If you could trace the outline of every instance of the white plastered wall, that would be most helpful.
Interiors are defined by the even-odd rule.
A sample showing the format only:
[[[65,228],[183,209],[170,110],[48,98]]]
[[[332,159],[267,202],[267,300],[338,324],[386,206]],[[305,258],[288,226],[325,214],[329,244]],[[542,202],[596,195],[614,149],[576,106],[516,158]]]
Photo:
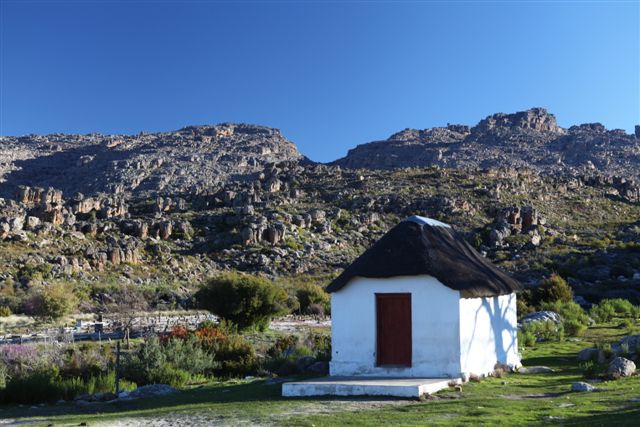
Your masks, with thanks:
[[[432,276],[422,275],[420,276],[402,276],[385,279],[355,278],[339,291],[332,293],[332,360],[330,364],[330,375],[358,376],[458,377],[461,371],[460,358],[460,313],[459,292],[445,286]],[[412,315],[412,366],[408,368],[376,367],[376,314],[375,293],[411,293]]]
[[[461,371],[468,374],[485,375],[491,373],[497,361],[512,367],[521,365],[517,345],[517,328],[516,293],[496,297],[482,298],[460,298],[460,308],[461,340],[460,344],[461,354]]]

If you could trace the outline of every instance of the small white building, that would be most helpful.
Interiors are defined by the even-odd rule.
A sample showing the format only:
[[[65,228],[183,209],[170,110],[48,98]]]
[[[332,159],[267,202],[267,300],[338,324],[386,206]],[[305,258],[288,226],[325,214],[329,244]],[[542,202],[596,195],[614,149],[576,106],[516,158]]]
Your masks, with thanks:
[[[521,289],[520,284],[499,270],[483,257],[448,225],[428,218],[415,216],[402,221],[350,265],[327,289],[331,293],[332,313],[332,359],[330,363],[330,376],[342,376],[425,378],[460,378],[471,374],[484,375],[491,373],[497,362],[514,367],[520,364],[517,344],[516,291]]]

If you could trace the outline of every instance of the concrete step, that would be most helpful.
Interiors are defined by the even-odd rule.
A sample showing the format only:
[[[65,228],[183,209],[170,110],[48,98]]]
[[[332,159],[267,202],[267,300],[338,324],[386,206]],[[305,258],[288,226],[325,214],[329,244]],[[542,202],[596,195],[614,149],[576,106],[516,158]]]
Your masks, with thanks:
[[[378,377],[339,377],[336,376],[284,383],[282,387],[282,395],[286,397],[317,396],[329,395],[336,396],[387,396],[411,398],[418,398],[425,394],[432,394],[449,387],[449,383],[454,382],[459,383],[461,379],[437,378],[400,378]]]

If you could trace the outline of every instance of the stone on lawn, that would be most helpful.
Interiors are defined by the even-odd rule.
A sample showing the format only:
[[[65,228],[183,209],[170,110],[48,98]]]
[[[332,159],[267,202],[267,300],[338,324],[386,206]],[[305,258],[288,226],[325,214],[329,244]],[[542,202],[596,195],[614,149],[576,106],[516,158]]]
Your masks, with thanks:
[[[574,392],[590,392],[595,390],[595,386],[594,388],[591,384],[584,382],[573,382],[571,386],[571,391]]]
[[[589,361],[594,360],[592,361],[598,360],[599,352],[600,350],[596,348],[592,347],[588,348],[586,348],[582,350],[578,353],[577,358],[580,361]]]
[[[636,371],[636,366],[634,362],[625,358],[621,357],[615,357],[610,363],[608,369],[608,374],[613,375],[625,376],[630,376]]]
[[[524,325],[531,323],[538,322],[547,321],[551,321],[555,323],[561,323],[561,317],[558,313],[551,311],[540,311],[538,312],[530,313],[522,318],[521,323]]]
[[[555,372],[553,369],[545,366],[533,366],[531,367],[521,367],[518,371],[518,373],[525,374],[532,374],[547,373],[551,373]]]

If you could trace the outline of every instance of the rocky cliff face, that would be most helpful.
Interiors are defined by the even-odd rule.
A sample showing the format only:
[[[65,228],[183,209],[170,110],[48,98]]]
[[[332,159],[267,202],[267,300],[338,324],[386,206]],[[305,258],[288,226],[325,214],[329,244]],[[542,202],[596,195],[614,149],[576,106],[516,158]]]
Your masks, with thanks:
[[[197,193],[220,183],[231,177],[236,178],[260,170],[265,163],[302,158],[296,146],[275,129],[259,126],[239,124],[223,124],[214,126],[190,126],[174,132],[154,133],[143,133],[131,136],[79,135],[54,134],[50,135],[0,138],[0,197],[11,197],[19,185],[44,188],[51,187],[62,190],[65,195],[79,192],[90,195],[99,193],[144,195]]]
[[[527,167],[544,173],[574,176],[590,171],[610,176],[623,176],[637,179],[640,175],[640,139],[621,130],[608,130],[598,123],[575,126],[565,129],[558,126],[555,117],[542,108],[535,108],[527,111],[510,114],[497,113],[482,120],[472,128],[458,125],[420,130],[408,129],[393,135],[389,139],[360,145],[348,152],[347,156],[332,163],[345,167],[382,169],[430,166],[476,168],[505,167]]]

